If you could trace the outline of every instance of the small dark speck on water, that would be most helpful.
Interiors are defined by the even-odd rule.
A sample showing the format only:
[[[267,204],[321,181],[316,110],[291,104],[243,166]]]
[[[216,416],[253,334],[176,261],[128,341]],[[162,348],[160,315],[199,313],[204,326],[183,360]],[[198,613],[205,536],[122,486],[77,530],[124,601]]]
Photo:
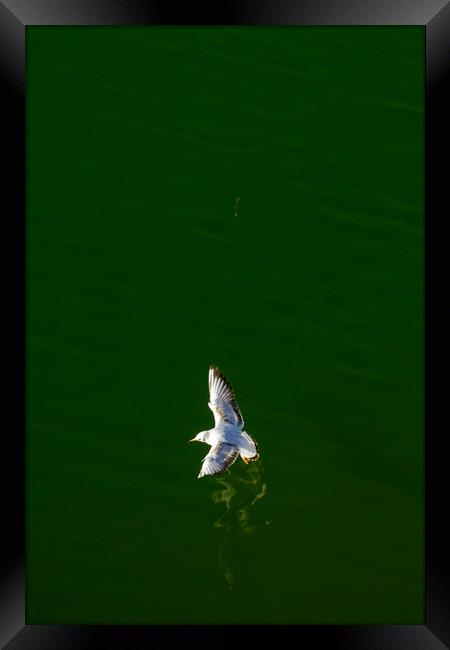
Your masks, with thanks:
[[[237,197],[235,204],[235,216],[238,216],[239,206],[240,201],[240,197]]]

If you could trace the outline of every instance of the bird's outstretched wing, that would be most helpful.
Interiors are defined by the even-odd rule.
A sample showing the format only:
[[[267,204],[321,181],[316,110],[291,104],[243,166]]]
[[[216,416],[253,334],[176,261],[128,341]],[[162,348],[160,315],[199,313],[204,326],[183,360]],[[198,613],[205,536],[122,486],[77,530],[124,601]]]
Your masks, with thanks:
[[[219,474],[223,472],[235,461],[239,454],[239,452],[236,446],[224,443],[220,443],[213,447],[212,447],[207,455],[203,460],[202,468],[198,476],[198,478],[209,475]]]
[[[243,426],[244,422],[239,408],[236,401],[234,391],[228,381],[218,368],[214,367],[210,367],[209,374],[209,388],[210,400],[208,404],[214,415],[215,421],[215,426],[217,426],[222,422]]]

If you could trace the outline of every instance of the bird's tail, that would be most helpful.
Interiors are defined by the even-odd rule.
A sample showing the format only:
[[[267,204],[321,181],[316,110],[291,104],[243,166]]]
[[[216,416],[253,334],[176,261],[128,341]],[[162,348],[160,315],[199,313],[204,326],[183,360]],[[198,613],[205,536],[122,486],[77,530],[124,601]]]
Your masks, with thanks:
[[[247,432],[243,431],[242,435],[245,441],[241,446],[239,450],[240,455],[243,461],[247,464],[258,460],[260,456],[259,448],[255,440]]]

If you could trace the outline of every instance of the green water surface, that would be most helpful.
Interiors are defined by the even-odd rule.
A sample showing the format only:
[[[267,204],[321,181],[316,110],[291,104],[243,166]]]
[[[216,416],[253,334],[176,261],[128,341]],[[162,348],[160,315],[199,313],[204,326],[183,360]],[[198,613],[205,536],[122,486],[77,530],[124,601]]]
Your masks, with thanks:
[[[419,28],[246,28],[242,27],[54,28],[27,29],[27,623],[423,623],[423,498],[423,30]],[[206,402],[208,365],[216,363],[234,384],[247,429],[258,441],[262,460],[246,468],[239,460],[224,477],[196,479],[207,446],[187,443],[190,437],[214,424]]]

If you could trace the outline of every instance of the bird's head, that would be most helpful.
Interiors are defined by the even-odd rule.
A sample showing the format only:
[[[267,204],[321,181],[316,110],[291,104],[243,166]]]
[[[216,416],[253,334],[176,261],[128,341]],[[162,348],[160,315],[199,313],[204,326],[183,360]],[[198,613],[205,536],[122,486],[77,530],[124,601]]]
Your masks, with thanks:
[[[190,442],[198,441],[199,442],[206,442],[206,436],[208,432],[206,431],[201,431],[203,432],[199,432],[195,437],[190,440]]]

